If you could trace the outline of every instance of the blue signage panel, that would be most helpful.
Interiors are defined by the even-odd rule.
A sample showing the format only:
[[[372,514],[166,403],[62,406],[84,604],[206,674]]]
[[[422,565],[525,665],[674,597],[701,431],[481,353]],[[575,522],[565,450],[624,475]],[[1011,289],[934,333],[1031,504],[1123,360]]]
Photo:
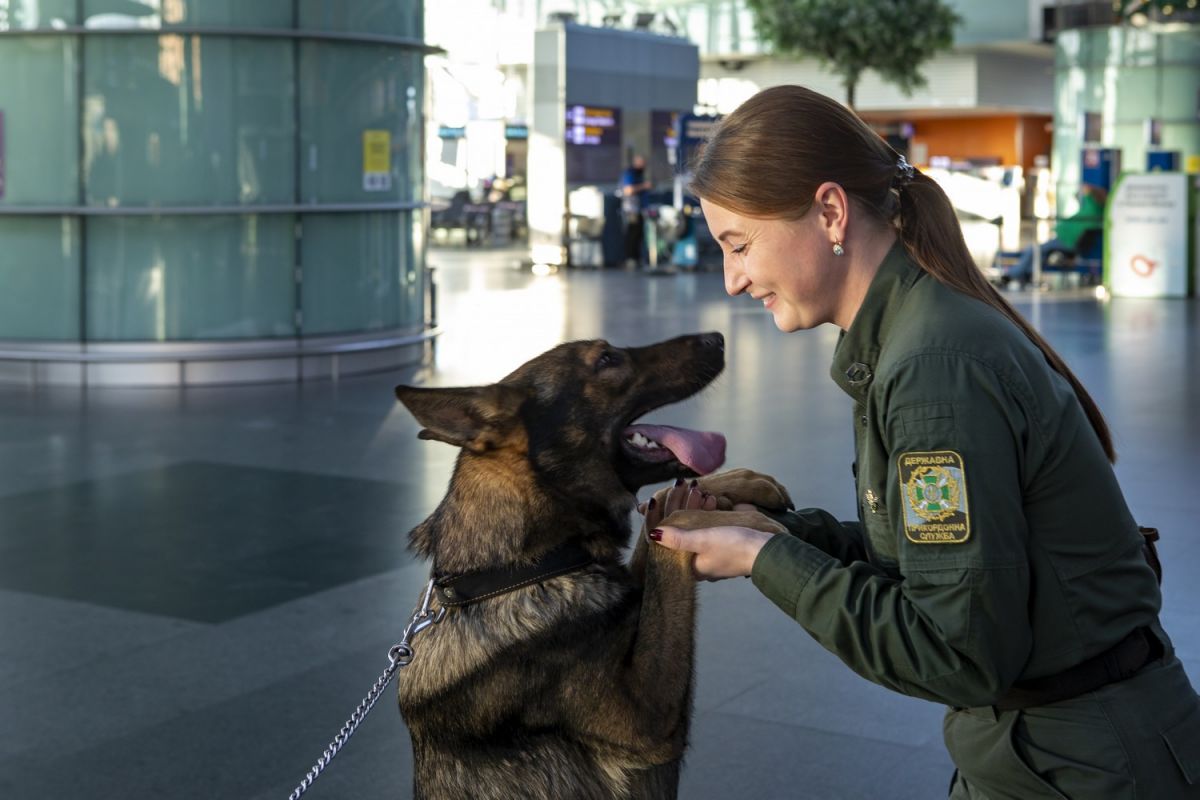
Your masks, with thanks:
[[[619,181],[624,166],[622,156],[621,109],[616,108],[568,104],[565,110],[566,176],[568,184],[613,184]]]
[[[720,116],[710,115],[683,114],[678,118],[678,154],[676,158],[676,167],[678,172],[685,173],[689,172],[690,162],[694,157],[698,148],[706,142],[711,135],[720,119]]]
[[[1082,156],[1081,183],[1096,186],[1108,191],[1112,189],[1121,170],[1121,150],[1114,148],[1087,147],[1083,151]]]
[[[621,128],[620,123],[620,109],[594,106],[574,105],[566,107],[566,120],[565,133],[567,144],[598,147],[614,145],[620,147]]]

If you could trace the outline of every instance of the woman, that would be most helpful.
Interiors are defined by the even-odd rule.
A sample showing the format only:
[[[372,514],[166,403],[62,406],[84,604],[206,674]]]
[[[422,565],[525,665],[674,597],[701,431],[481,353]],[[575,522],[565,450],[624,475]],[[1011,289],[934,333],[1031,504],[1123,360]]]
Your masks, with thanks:
[[[647,512],[649,537],[665,547],[694,551],[697,576],[710,580],[747,574],[761,591],[860,675],[900,692],[946,704],[945,741],[957,768],[951,798],[1200,798],[1200,703],[1158,621],[1161,596],[1139,532],[1113,476],[1113,442],[1098,408],[1061,359],[977,272],[945,194],[842,106],[802,87],[784,86],[762,91],[725,119],[695,165],[692,188],[724,253],[726,290],[760,300],[785,333],[831,322],[844,330],[834,354],[832,377],[853,400],[859,522],[844,523],[817,509],[779,513],[791,536],[727,526],[688,531],[661,522],[664,509],[711,507],[713,502],[680,497],[681,486]]]

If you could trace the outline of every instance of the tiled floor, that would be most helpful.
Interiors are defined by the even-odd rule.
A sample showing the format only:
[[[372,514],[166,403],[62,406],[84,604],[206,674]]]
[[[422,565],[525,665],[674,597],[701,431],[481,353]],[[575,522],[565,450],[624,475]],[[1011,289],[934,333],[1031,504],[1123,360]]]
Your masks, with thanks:
[[[726,432],[730,465],[749,465],[781,476],[799,502],[853,515],[848,401],[826,376],[835,330],[782,336],[753,302],[725,298],[719,274],[649,276],[609,270],[536,277],[515,267],[511,253],[436,251],[443,327],[434,368],[312,384],[176,390],[0,389],[0,798],[10,800],[77,798],[283,798],[290,792],[379,674],[427,572],[404,548],[405,533],[431,510],[444,489],[455,452],[446,445],[416,440],[416,425],[392,398],[397,381],[450,385],[491,381],[560,340],[601,336],[629,345],[700,330],[720,330],[728,337],[728,372],[699,398],[655,415],[659,420]],[[951,768],[940,743],[941,708],[891,694],[856,677],[741,580],[702,586],[696,720],[683,789],[684,798],[932,798],[944,796]],[[1167,573],[1164,620],[1193,676],[1200,676],[1200,528],[1200,455],[1200,303],[1120,300],[1104,306],[1085,296],[1014,298],[1072,364],[1107,413],[1122,456],[1116,470],[1137,517],[1162,529]],[[407,737],[390,693],[307,797],[404,798],[411,795]]]

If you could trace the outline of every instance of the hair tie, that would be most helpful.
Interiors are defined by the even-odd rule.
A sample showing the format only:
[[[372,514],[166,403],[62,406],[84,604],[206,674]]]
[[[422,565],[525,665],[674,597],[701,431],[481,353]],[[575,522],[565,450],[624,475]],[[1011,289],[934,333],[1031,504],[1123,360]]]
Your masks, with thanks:
[[[897,162],[896,171],[892,181],[893,188],[899,189],[911,182],[915,175],[915,169],[907,161],[904,155],[900,155]]]

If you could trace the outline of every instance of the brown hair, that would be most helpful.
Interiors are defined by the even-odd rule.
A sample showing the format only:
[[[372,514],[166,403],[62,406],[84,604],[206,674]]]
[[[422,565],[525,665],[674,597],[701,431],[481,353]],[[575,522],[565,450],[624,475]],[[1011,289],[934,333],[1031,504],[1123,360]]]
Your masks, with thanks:
[[[1116,460],[1110,431],[1096,403],[1056,352],[986,279],[973,262],[951,203],[936,181],[914,169],[911,179],[898,178],[899,154],[850,110],[828,97],[801,86],[773,86],[758,93],[722,121],[692,165],[691,193],[744,216],[767,219],[798,219],[810,211],[818,185],[828,180],[838,183],[857,206],[882,224],[894,226],[911,259],[939,282],[996,308],[1040,348],[1049,364],[1070,383],[1110,461]]]

